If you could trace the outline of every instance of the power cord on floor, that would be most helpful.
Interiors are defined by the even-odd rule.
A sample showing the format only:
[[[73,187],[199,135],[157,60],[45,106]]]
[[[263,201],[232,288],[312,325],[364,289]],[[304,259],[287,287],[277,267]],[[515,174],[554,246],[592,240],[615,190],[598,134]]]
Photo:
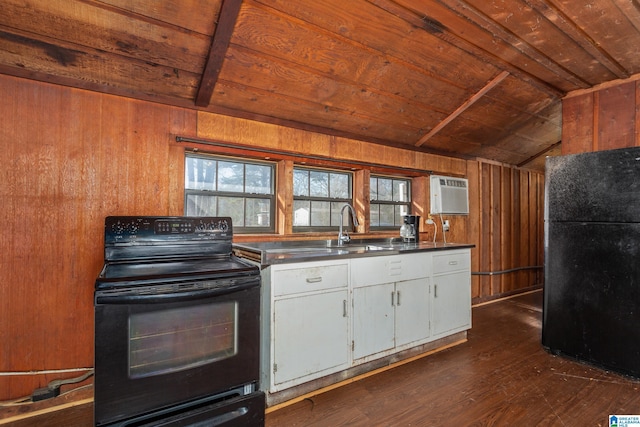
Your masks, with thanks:
[[[78,377],[68,379],[60,380],[54,380],[49,383],[46,387],[36,389],[31,396],[31,401],[34,402],[51,398],[56,397],[60,395],[60,386],[67,384],[72,384],[81,382],[93,375],[94,371],[93,368],[84,374]]]
[[[22,405],[60,396],[60,387],[66,384],[75,384],[83,381],[93,375],[93,369],[91,369],[84,374],[78,377],[73,378],[69,378],[65,380],[53,380],[45,387],[35,389],[31,395],[18,398],[19,399],[7,400],[0,403],[0,408],[11,406]]]

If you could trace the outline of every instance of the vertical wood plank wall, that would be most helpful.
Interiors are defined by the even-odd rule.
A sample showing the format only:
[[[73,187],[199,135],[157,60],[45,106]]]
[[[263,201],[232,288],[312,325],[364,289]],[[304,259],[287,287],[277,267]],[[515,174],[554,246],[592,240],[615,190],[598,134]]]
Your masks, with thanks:
[[[24,397],[55,379],[77,377],[83,373],[31,375],[5,375],[6,373],[55,370],[93,367],[93,285],[103,263],[104,217],[110,215],[182,215],[184,177],[183,150],[170,143],[172,134],[188,131],[195,127],[195,114],[191,111],[0,76],[0,127],[2,134],[0,157],[0,217],[2,222],[0,234],[0,373],[0,401]]]
[[[569,94],[563,101],[563,129],[562,154],[573,154],[629,147],[640,146],[640,80],[636,79],[632,81],[622,81],[618,84],[590,92]]]
[[[543,242],[544,176],[539,173],[504,166],[486,162],[470,162],[468,172],[471,188],[477,188],[476,192],[470,192],[469,241],[476,245],[472,259],[472,272],[501,272],[521,267],[541,267],[543,263]],[[543,270],[539,268],[532,268],[503,274],[485,275],[473,275],[472,280],[472,299],[477,303],[536,287],[543,283]]]
[[[327,156],[337,159],[367,161],[469,177],[471,215],[451,218],[452,228],[448,241],[475,243],[472,255],[473,271],[489,271],[541,264],[541,211],[543,180],[542,174],[479,161],[466,161],[359,142],[270,125],[106,95],[0,75],[0,127],[3,136],[0,154],[0,216],[3,225],[0,234],[0,374],[0,401],[24,397],[53,379],[68,378],[79,374],[10,375],[6,373],[93,367],[93,285],[103,263],[103,217],[110,215],[182,215],[185,147],[175,142],[175,135],[193,136]],[[473,276],[473,299],[481,301],[542,283],[534,270],[498,276]],[[416,178],[416,208],[425,215],[428,210],[429,191],[427,178]],[[280,179],[287,179],[293,164],[283,160]],[[288,196],[278,200],[278,211],[288,211]],[[281,217],[281,228],[290,230],[290,220]],[[362,172],[357,179],[366,184],[367,174]],[[425,230],[425,238],[432,238],[432,230]]]

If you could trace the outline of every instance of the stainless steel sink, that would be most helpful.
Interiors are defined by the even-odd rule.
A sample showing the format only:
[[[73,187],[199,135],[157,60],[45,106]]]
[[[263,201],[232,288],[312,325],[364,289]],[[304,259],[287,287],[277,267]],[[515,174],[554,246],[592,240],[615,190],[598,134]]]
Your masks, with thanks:
[[[392,246],[368,245],[362,245],[360,244],[354,245],[347,244],[342,246],[330,246],[330,248],[335,249],[342,250],[350,252],[361,252],[372,251],[389,250],[393,250],[397,249]]]
[[[279,254],[288,253],[299,253],[318,252],[329,253],[334,251],[334,249],[339,249],[341,248],[321,247],[291,247],[287,248],[278,248],[266,249],[267,253]]]

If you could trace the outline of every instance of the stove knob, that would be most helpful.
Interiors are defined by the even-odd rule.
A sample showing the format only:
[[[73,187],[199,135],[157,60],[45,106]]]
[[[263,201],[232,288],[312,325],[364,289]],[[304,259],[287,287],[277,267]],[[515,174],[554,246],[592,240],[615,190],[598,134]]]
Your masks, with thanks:
[[[139,226],[135,223],[130,223],[127,228],[128,228],[128,232],[131,234],[136,234],[139,228]]]
[[[113,233],[116,234],[122,234],[124,230],[124,225],[119,221],[118,221],[114,224],[112,224],[111,228]]]
[[[225,232],[226,231],[229,229],[229,226],[226,220],[221,220],[223,221],[219,221],[218,224],[217,228],[221,231]]]

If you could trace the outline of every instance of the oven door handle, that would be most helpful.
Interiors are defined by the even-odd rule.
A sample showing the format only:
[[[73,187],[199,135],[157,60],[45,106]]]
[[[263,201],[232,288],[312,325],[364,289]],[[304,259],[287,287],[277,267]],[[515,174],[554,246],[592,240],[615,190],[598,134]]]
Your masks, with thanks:
[[[169,303],[202,299],[226,295],[259,286],[260,282],[258,278],[254,280],[244,281],[228,286],[193,290],[172,292],[155,293],[143,293],[134,290],[124,291],[96,291],[95,304],[137,304],[160,303]]]

